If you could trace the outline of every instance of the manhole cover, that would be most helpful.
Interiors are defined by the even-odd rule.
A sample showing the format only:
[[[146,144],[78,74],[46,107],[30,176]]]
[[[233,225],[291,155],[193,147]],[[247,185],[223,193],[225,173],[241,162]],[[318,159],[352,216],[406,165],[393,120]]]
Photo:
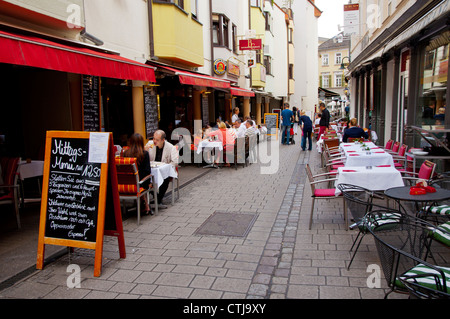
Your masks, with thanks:
[[[247,235],[256,219],[257,215],[258,214],[252,213],[220,212],[216,211],[198,228],[195,234],[200,235],[228,236],[235,237],[244,237]]]

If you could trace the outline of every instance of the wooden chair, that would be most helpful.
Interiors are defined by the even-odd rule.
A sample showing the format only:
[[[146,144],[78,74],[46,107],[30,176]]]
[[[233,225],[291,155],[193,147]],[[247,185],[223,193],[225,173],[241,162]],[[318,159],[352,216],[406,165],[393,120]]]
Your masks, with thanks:
[[[136,162],[136,158],[131,158],[117,157],[115,160],[117,172],[119,197],[122,200],[135,200],[137,204],[137,224],[140,225],[140,201],[143,196],[147,196],[147,201],[149,204],[149,194],[150,190],[153,190],[156,203],[157,193],[156,187],[152,184],[152,176],[150,175],[146,176],[142,179],[140,179]],[[150,179],[150,185],[148,189],[141,188],[142,183]],[[159,205],[155,204],[155,211],[158,212],[158,206]]]
[[[0,190],[5,190],[5,194],[0,194],[0,205],[12,205],[14,209],[16,217],[18,229],[21,229],[21,225],[19,209],[19,193],[18,174],[17,172],[20,159],[18,156],[14,158],[3,158],[1,161],[2,165],[1,170],[4,184],[0,185]]]
[[[323,182],[328,182],[336,180],[336,178],[326,178],[328,174],[327,173],[323,174],[313,175],[310,168],[309,164],[306,164],[306,171],[309,181],[311,189],[312,195],[312,205],[310,214],[309,229],[311,229],[312,224],[315,201],[320,199],[325,200],[339,199],[343,200],[343,196],[336,196],[335,194],[336,188],[316,188],[316,185]],[[343,201],[344,207],[344,213],[345,227],[347,231],[348,226],[347,211],[345,205],[345,201]],[[317,179],[321,177],[326,177],[323,179]]]
[[[245,137],[240,137],[235,140],[234,149],[234,162],[235,170],[237,170],[237,165],[239,164],[243,164],[243,166],[247,166],[247,160],[250,154],[249,136]]]

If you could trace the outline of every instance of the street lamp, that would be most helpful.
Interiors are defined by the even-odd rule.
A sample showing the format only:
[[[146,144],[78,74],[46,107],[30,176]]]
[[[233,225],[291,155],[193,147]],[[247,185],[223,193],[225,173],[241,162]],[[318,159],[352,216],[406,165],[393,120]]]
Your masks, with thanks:
[[[345,64],[343,63],[344,59],[348,58],[346,59],[348,59],[348,63],[350,63],[350,58],[347,56],[346,56],[342,58],[342,62],[340,68],[342,70],[346,69],[345,68]]]

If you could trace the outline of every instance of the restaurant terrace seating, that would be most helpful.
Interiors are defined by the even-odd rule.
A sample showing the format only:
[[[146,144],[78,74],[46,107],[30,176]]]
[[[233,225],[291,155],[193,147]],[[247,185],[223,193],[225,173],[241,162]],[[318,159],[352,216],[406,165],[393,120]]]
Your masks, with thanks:
[[[385,295],[385,299],[393,292],[409,292],[412,296],[429,299],[434,298],[450,298],[449,283],[450,285],[450,268],[430,263],[426,261],[427,255],[430,255],[430,234],[434,234],[437,230],[435,226],[412,216],[405,215],[397,227],[384,231],[376,231],[368,227],[369,232],[373,235],[384,274],[385,278],[390,289]],[[367,218],[372,219],[375,213],[369,213]]]
[[[368,232],[368,228],[372,228],[373,231],[389,229],[392,224],[397,224],[401,219],[403,214],[398,210],[375,204],[374,199],[384,200],[384,197],[370,190],[355,185],[345,184],[340,184],[337,186],[341,193],[343,194],[347,209],[355,222],[349,229],[358,228],[359,232],[352,245],[350,252],[355,248],[348,267],[349,270],[352,263],[363,238]],[[369,212],[374,212],[369,219],[367,215]]]
[[[418,180],[424,180],[430,183],[434,175],[436,164],[430,161],[426,160],[422,163],[422,164],[418,173],[410,172],[403,172],[408,176],[403,176],[403,179],[410,182],[415,184]]]

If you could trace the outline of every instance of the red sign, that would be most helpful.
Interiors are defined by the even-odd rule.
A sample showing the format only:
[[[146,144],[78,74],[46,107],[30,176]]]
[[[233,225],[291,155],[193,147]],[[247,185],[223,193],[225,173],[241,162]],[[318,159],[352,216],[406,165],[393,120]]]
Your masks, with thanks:
[[[239,43],[239,49],[243,51],[244,50],[261,50],[262,48],[262,39],[249,39],[247,40],[240,40]]]

